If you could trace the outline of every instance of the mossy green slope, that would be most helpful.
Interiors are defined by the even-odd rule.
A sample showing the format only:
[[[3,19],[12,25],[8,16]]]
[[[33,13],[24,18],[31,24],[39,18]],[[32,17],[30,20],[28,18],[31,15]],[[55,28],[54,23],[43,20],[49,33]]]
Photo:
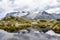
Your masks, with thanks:
[[[6,31],[10,32],[14,32],[24,29],[31,27],[44,28],[49,28],[53,30],[54,32],[59,33],[60,33],[60,19],[47,20],[45,19],[46,20],[40,19],[38,19],[34,21],[23,18],[11,16],[7,16],[9,17],[6,17],[1,20],[0,21],[0,29],[6,30]],[[36,23],[33,23],[34,22]]]

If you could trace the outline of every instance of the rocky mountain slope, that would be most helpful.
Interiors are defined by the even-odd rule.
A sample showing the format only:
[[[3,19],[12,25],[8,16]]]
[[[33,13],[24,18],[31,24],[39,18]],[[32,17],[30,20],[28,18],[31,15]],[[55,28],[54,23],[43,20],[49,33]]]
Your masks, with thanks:
[[[16,16],[25,18],[30,19],[55,19],[60,18],[60,14],[51,13],[53,14],[51,14],[44,11],[42,12],[39,11],[33,12],[26,11],[28,12],[23,11],[21,12],[11,12],[6,15],[7,16]]]

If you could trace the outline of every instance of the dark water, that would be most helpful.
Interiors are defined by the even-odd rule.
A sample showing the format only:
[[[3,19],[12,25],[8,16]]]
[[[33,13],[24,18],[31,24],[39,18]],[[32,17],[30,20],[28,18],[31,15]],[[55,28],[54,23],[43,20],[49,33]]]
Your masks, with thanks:
[[[16,33],[9,33],[5,31],[1,30],[0,31],[0,40],[60,40],[60,37],[58,36],[49,35],[38,31],[38,30],[31,28],[29,33],[27,30],[22,30]],[[24,32],[26,33],[23,33]]]

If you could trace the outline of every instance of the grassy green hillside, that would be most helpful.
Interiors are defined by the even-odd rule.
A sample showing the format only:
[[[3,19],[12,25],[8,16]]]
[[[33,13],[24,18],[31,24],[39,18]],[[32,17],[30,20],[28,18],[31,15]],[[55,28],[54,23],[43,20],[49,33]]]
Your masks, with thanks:
[[[60,19],[47,20],[45,19],[46,20],[38,19],[34,21],[23,18],[22,18],[11,16],[7,17],[6,17],[1,20],[0,21],[0,29],[2,29],[9,32],[14,32],[24,29],[31,27],[46,28],[49,28],[53,30],[54,32],[59,33],[60,33]]]

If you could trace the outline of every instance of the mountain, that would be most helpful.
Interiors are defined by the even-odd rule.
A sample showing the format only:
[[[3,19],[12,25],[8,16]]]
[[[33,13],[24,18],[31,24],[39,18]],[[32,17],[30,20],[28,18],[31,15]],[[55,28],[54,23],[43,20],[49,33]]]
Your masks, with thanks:
[[[47,11],[41,11],[43,12],[38,11],[36,12],[30,13],[27,15],[22,17],[29,19],[35,19],[33,20],[40,19],[56,19],[60,18],[60,12],[59,14],[55,13],[50,13],[52,14],[45,12]]]
[[[17,17],[25,16],[27,13],[25,11],[19,12],[20,11],[17,11],[13,12],[7,13],[6,17],[9,16],[19,16]]]
[[[60,14],[52,13],[51,14],[44,11],[42,12],[38,11],[32,12],[26,11],[28,12],[22,11],[20,12],[13,12],[7,13],[6,17],[7,16],[16,16],[29,19],[33,20],[40,19],[55,19],[60,18]]]
[[[39,12],[37,16],[36,15],[35,19],[54,19],[54,16],[53,15],[48,13],[44,11],[43,12]]]
[[[35,19],[33,20],[40,19],[53,19],[54,18],[53,15],[50,14],[44,11],[42,12],[37,11],[37,12],[30,13],[27,15],[22,17],[29,19],[33,19],[31,20]]]
[[[56,19],[60,18],[60,13],[58,14],[54,13],[52,14],[55,18]]]

